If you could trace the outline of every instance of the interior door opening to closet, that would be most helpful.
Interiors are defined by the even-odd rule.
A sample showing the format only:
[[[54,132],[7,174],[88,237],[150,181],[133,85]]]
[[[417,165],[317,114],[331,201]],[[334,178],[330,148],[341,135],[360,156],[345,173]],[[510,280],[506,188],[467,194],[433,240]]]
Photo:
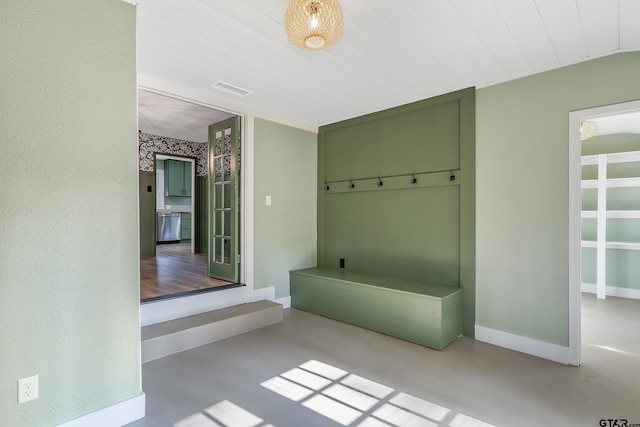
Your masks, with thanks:
[[[570,354],[571,364],[579,365],[585,355],[593,361],[612,354],[640,356],[640,297],[640,189],[640,101],[585,110],[571,113],[570,178]]]

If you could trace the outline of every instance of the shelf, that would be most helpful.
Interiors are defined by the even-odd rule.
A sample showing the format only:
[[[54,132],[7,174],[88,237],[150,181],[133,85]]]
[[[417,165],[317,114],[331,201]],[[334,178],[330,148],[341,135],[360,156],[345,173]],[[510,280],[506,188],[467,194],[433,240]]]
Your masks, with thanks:
[[[635,250],[640,250],[640,243],[630,242],[606,242],[606,249],[614,249]],[[583,240],[580,245],[584,248],[597,248],[597,241],[591,241]]]
[[[636,162],[640,162],[640,151],[634,151],[630,152],[613,153],[607,154],[607,164],[619,163]],[[590,155],[588,156],[581,156],[581,162],[582,166],[591,165],[598,165],[598,155]]]
[[[640,219],[640,210],[611,210],[606,212],[606,217],[610,219]],[[597,219],[598,212],[594,210],[587,211],[581,211],[581,218],[588,218]]]
[[[635,187],[640,187],[640,177],[634,177],[632,178],[615,178],[607,179],[606,184],[607,188],[612,188]],[[581,180],[581,189],[598,189],[598,179],[593,179],[591,180]]]
[[[608,250],[609,249],[619,249],[636,250],[640,250],[640,243],[626,242],[607,242],[606,246]]]
[[[604,299],[608,293],[606,282],[608,267],[619,273],[620,266],[606,262],[609,256],[614,258],[625,253],[629,255],[631,251],[640,251],[640,242],[607,241],[607,229],[610,224],[614,226],[612,219],[624,219],[625,223],[636,231],[640,225],[636,220],[640,218],[640,210],[635,209],[621,210],[606,210],[608,192],[615,193],[614,188],[628,188],[632,190],[640,187],[640,177],[636,175],[624,178],[609,178],[609,164],[626,164],[634,169],[636,164],[640,162],[640,150],[620,153],[608,153],[586,156],[582,156],[581,161],[582,166],[595,166],[597,179],[581,180],[581,189],[592,189],[597,192],[598,210],[583,210],[580,218],[595,220],[596,230],[596,240],[581,240],[581,247],[595,250],[595,263],[596,285],[589,285],[600,299]],[[637,194],[620,190],[614,199],[622,198],[628,206],[637,207]],[[634,221],[626,222],[629,218]]]

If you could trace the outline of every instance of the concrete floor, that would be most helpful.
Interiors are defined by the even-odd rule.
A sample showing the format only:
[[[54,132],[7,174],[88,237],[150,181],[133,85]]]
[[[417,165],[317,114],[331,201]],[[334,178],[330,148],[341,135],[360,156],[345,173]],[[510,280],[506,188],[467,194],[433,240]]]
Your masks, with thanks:
[[[609,298],[605,302],[585,294],[582,304],[582,367],[570,367],[465,338],[459,338],[441,352],[294,309],[285,310],[285,320],[281,323],[143,364],[143,387],[147,401],[147,416],[129,426],[209,427],[213,426],[242,427],[387,426],[440,426],[463,427],[511,426],[598,426],[601,419],[627,418],[629,424],[640,423],[640,301]]]

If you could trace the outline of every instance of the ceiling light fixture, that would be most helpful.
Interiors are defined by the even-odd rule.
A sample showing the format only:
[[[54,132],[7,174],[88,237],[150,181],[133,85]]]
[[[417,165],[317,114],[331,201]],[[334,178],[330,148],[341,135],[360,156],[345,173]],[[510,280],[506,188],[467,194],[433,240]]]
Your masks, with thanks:
[[[336,0],[292,0],[287,7],[285,17],[285,24],[287,37],[292,44],[300,48],[308,50],[320,50],[325,49],[337,43],[343,35],[343,17],[342,10],[339,4]]]
[[[598,135],[598,126],[597,122],[593,121],[585,120],[580,121],[580,139],[585,140]]]

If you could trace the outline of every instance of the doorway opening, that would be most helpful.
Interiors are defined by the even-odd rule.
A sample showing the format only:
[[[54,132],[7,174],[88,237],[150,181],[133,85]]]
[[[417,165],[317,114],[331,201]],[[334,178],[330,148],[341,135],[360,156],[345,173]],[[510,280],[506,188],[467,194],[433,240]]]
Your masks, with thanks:
[[[578,111],[570,113],[569,186],[570,218],[569,226],[570,278],[569,313],[570,317],[569,340],[569,363],[580,366],[583,354],[594,360],[614,354],[640,356],[640,333],[640,268],[640,101]]]
[[[236,115],[209,107],[139,89],[139,140],[141,257],[140,298],[143,303],[242,286],[238,281],[216,276],[209,271],[209,188],[209,125],[222,121]]]

